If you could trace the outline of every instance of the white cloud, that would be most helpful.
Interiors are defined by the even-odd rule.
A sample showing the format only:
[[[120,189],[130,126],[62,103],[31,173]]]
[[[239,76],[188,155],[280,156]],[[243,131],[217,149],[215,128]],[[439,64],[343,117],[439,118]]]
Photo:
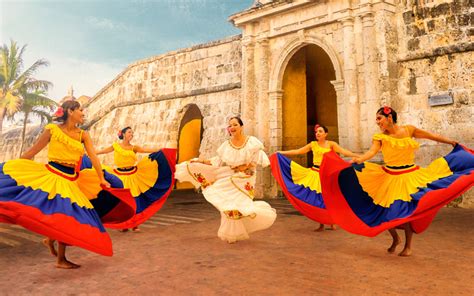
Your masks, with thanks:
[[[91,25],[98,28],[102,29],[115,30],[122,30],[127,29],[125,25],[121,23],[112,21],[112,20],[105,18],[99,18],[91,16],[90,16],[86,18],[86,22]]]
[[[93,96],[103,87],[117,76],[127,65],[118,65],[114,66],[103,63],[93,62],[76,58],[66,57],[60,55],[56,55],[50,52],[49,54],[35,54],[29,51],[25,58],[25,66],[31,65],[36,59],[45,58],[50,62],[50,66],[41,68],[35,76],[36,78],[51,81],[54,85],[48,92],[50,99],[59,100],[69,93],[68,91],[72,85],[74,91],[74,96],[78,97],[82,95]]]
[[[53,87],[49,90],[48,95],[51,99],[58,101],[68,94],[71,85],[74,90],[74,95],[76,98],[82,95],[93,97],[96,93],[117,76],[126,66],[114,66],[72,58],[51,54],[41,54],[31,51],[29,47],[24,57],[24,64],[25,68],[34,63],[34,61],[40,58],[45,58],[50,62],[50,66],[41,68],[34,76],[35,78],[49,81],[53,83]],[[3,126],[7,129],[19,122],[20,117],[16,117],[15,121],[5,121]],[[37,124],[39,120],[32,118],[33,123]]]

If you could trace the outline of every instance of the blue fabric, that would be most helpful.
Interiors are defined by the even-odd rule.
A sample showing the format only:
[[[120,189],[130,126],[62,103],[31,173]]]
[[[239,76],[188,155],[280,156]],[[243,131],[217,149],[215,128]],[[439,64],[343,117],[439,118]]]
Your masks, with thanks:
[[[161,199],[169,189],[172,183],[172,174],[171,169],[166,157],[162,151],[158,151],[148,155],[149,159],[158,163],[158,178],[153,186],[151,187],[145,192],[135,197],[137,208],[136,213],[138,214],[142,212],[155,202]],[[108,172],[104,171],[106,180],[110,183],[113,188],[124,188],[122,181],[116,176]],[[105,195],[99,195],[98,199],[94,199],[94,207],[97,205],[100,209],[101,214],[106,210],[105,206],[111,201]],[[89,158],[85,154],[82,159],[81,170],[83,169],[92,168],[92,164]],[[100,200],[103,199],[103,204]],[[101,194],[105,194],[102,191]]]
[[[57,194],[53,199],[48,199],[49,193],[42,190],[34,190],[30,187],[18,186],[15,180],[3,172],[4,162],[0,166],[0,202],[14,202],[36,208],[41,211],[44,215],[59,214],[63,214],[72,217],[81,224],[86,224],[99,229],[101,232],[105,232],[105,228],[103,226],[97,213],[94,209],[90,209],[78,206],[76,203],[72,203],[69,198],[64,198]]]
[[[281,154],[277,154],[278,161],[280,168],[280,173],[282,178],[289,193],[294,197],[310,205],[320,208],[324,209],[326,208],[322,197],[322,194],[312,190],[309,188],[299,184],[295,184],[292,178],[291,171],[291,160]],[[312,173],[309,169],[307,173]]]
[[[374,204],[372,198],[364,191],[359,183],[355,170],[361,171],[365,165],[354,165],[341,171],[338,180],[340,189],[346,200],[354,213],[367,225],[373,227],[392,220],[409,216],[416,210],[419,202],[429,191],[447,188],[461,176],[470,174],[474,168],[474,156],[465,150],[458,144],[449,154],[444,157],[453,173],[452,175],[432,182],[412,195],[413,200],[409,202],[397,200],[388,208]]]
[[[137,206],[137,210],[136,213],[138,214],[142,212],[152,204],[157,201],[161,199],[169,189],[172,183],[172,173],[171,168],[166,158],[166,157],[162,151],[160,151],[149,154],[148,158],[158,163],[158,178],[153,186],[146,191],[135,198]]]
[[[113,210],[116,206],[120,204],[120,199],[119,199],[109,192],[104,190],[101,190],[96,198],[90,200],[99,217],[103,217]],[[112,188],[124,188],[122,181],[116,176],[103,170],[105,180],[110,184]],[[90,159],[87,155],[83,155],[81,165],[81,170],[86,169],[92,169],[92,163]]]

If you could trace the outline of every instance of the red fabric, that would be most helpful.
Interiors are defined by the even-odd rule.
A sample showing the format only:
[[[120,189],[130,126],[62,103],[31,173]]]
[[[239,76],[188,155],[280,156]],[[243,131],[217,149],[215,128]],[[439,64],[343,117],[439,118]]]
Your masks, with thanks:
[[[309,218],[317,222],[324,224],[335,224],[334,220],[331,217],[327,209],[322,209],[308,204],[298,199],[289,192],[281,176],[280,171],[281,171],[277,157],[275,153],[270,156],[271,168],[272,174],[282,189],[282,190],[287,198],[294,207],[296,209],[304,215]]]
[[[20,225],[27,229],[55,240],[61,241],[68,245],[74,245],[105,256],[113,256],[111,240],[107,232],[102,232],[97,228],[84,224],[79,223],[72,217],[62,214],[45,215],[37,208],[27,206],[14,202],[0,202],[0,222],[12,223]],[[49,224],[54,221],[54,225]]]
[[[344,161],[334,152],[329,152],[324,155],[320,170],[320,174],[324,201],[329,212],[334,221],[344,229],[352,233],[373,237],[384,231],[405,223],[409,222],[415,233],[420,233],[427,229],[439,209],[446,205],[453,199],[466,191],[471,187],[474,180],[474,171],[469,175],[462,176],[452,183],[448,188],[430,191],[421,199],[415,211],[408,217],[385,222],[375,227],[371,227],[367,225],[355,215],[342,194],[337,181],[340,171],[350,166],[350,163]],[[444,198],[451,195],[452,199]],[[440,203],[439,200],[445,200]],[[470,150],[471,154],[474,151]]]
[[[71,177],[67,175],[62,173],[58,170],[53,167],[52,168],[49,164],[45,164],[45,166],[49,171],[66,179],[70,181],[74,181],[78,179],[79,177],[79,173],[77,170],[73,177]]]
[[[134,216],[130,219],[124,222],[120,223],[110,224],[112,223],[104,223],[104,226],[114,229],[121,229],[132,228],[137,226],[145,222],[159,210],[160,210],[166,201],[173,188],[175,180],[174,175],[175,171],[176,159],[176,149],[164,148],[161,150],[165,156],[167,160],[171,170],[172,174],[170,187],[160,200],[155,202],[142,212]],[[136,202],[133,200],[134,204]]]
[[[391,171],[384,167],[381,168],[387,173],[393,175],[399,175],[415,171],[421,168],[418,166],[416,166],[412,168],[407,170],[402,170],[398,172],[396,171]]]
[[[108,188],[100,186],[105,190],[119,199],[120,203],[111,211],[101,218],[102,223],[107,227],[111,228],[110,225],[117,224],[121,223],[130,219],[135,215],[136,211],[136,202],[129,189],[117,188]]]

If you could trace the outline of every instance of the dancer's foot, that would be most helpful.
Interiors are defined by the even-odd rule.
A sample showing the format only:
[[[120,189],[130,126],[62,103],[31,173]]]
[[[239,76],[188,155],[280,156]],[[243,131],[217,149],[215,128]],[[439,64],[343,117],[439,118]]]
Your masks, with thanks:
[[[141,230],[137,227],[139,226],[136,226],[132,228],[132,231],[135,232],[140,232]]]
[[[334,224],[331,224],[331,226],[329,230],[336,230],[337,228],[338,227]]]
[[[403,257],[407,257],[411,255],[411,253],[412,253],[410,248],[404,248],[398,255]]]
[[[57,252],[54,245],[54,240],[48,239],[50,238],[46,238],[42,240],[43,245],[45,245],[49,250],[51,255],[55,256],[55,257],[57,256]]]
[[[394,238],[392,243],[390,247],[387,250],[388,253],[394,253],[396,249],[396,248],[401,242],[400,238],[399,237],[395,237],[397,238]]]
[[[128,232],[128,229],[120,229],[119,232]]]
[[[80,267],[80,265],[74,263],[69,261],[66,259],[59,261],[56,263],[56,267],[58,268],[65,269],[76,269]]]
[[[320,227],[319,228],[314,231],[316,232],[321,232],[325,230],[324,225],[325,224],[320,224]]]

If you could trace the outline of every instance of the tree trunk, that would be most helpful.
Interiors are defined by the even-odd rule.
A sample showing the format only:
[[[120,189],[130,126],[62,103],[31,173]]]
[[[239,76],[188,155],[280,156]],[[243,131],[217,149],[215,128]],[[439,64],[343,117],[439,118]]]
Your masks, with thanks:
[[[25,112],[23,124],[22,134],[21,141],[20,152],[19,157],[21,157],[23,151],[25,139],[26,129],[27,124],[27,120],[29,113]]]
[[[6,113],[6,108],[0,108],[0,134],[2,134],[2,130],[4,118]]]

